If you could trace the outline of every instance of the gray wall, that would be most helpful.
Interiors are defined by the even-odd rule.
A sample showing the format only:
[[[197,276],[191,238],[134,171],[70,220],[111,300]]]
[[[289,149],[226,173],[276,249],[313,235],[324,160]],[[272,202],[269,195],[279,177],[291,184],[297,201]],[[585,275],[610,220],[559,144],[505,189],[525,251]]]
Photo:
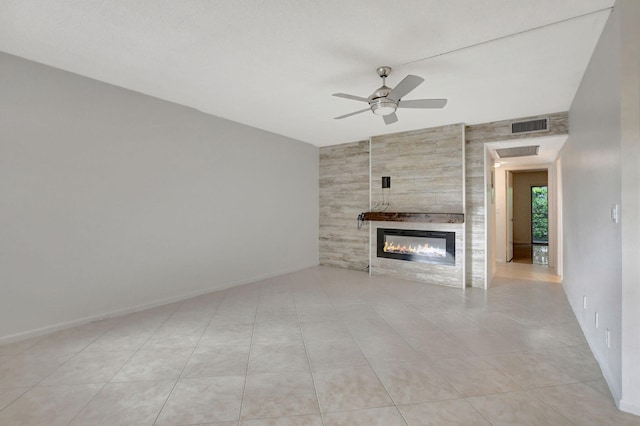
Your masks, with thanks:
[[[50,330],[97,317],[161,303],[318,264],[318,149],[314,146],[201,113],[194,110],[0,53],[0,284],[0,340]]]
[[[640,337],[640,281],[640,207],[640,134],[640,2],[633,0],[618,1],[617,7],[622,7],[621,30],[621,44],[622,60],[621,67],[622,101],[621,116],[622,142],[621,146],[622,162],[622,266],[622,396],[620,402],[620,409],[640,415]]]
[[[564,288],[591,348],[599,362],[615,399],[622,408],[640,413],[640,378],[637,361],[639,355],[638,346],[640,295],[638,291],[638,195],[638,181],[623,187],[622,176],[637,175],[640,157],[638,153],[638,72],[637,68],[639,41],[637,26],[639,16],[636,0],[617,2],[603,31],[569,112],[570,135],[561,153],[561,165],[563,190]],[[633,47],[631,55],[635,57],[634,73],[622,68],[621,40],[631,43]],[[622,123],[630,106],[623,102],[623,93],[634,90],[635,103],[630,121]],[[623,227],[635,227],[635,234],[625,248],[626,258],[621,258]],[[622,288],[622,270],[635,271],[635,278],[627,289]],[[622,8],[633,10],[631,24],[621,27]],[[621,205],[622,223],[614,223],[611,218],[611,207]],[[635,128],[631,133],[630,150],[624,147],[622,133]],[[635,307],[632,314],[622,318],[622,304]],[[611,347],[606,347],[605,332],[608,328],[611,334]],[[622,368],[622,359],[636,359],[626,369]],[[620,77],[631,74],[632,85]],[[599,313],[599,328],[595,327],[594,315]],[[583,309],[583,296],[587,296],[587,308]],[[623,394],[623,377],[628,391]],[[632,201],[628,203],[622,202],[628,196]],[[627,34],[627,30],[635,31],[635,35]],[[623,340],[627,346],[622,350]]]

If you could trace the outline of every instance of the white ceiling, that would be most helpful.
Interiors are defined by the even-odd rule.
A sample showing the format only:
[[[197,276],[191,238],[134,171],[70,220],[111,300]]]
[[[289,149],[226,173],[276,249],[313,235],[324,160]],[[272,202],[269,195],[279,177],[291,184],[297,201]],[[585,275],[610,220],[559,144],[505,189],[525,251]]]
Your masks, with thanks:
[[[182,0],[0,0],[0,50],[5,52],[204,111],[215,115],[320,146],[361,140],[376,135],[461,122],[471,124],[568,110],[614,0],[363,0]],[[367,107],[360,103],[330,96],[337,91],[368,97],[381,83],[374,69],[383,64],[395,68],[386,84],[393,87],[407,74],[420,75],[427,80],[404,99],[448,97],[450,103],[442,110],[398,110],[399,122],[388,126],[370,112],[337,121],[333,117]]]

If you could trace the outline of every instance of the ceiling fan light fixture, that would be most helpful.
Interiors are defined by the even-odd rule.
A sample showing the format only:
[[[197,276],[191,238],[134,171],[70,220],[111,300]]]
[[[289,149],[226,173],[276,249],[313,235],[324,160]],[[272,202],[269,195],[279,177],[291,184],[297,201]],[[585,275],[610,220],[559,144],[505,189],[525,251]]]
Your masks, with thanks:
[[[397,104],[391,100],[385,99],[380,99],[371,104],[371,108],[374,114],[381,116],[389,115],[395,113],[397,108]]]

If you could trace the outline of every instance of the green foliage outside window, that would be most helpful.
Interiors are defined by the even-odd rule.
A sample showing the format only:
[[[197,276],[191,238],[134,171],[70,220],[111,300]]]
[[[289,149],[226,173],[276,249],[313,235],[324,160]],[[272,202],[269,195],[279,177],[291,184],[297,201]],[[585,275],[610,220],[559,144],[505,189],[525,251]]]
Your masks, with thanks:
[[[531,188],[532,222],[532,238],[534,243],[548,243],[548,190],[547,186],[535,186]]]

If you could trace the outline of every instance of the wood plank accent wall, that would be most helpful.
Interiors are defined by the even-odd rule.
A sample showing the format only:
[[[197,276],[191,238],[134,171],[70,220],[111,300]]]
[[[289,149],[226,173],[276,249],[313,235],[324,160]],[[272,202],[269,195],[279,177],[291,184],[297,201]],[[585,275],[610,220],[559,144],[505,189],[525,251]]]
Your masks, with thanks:
[[[466,126],[465,134],[466,176],[466,261],[467,286],[478,287],[485,287],[485,243],[486,239],[485,230],[484,185],[484,143],[491,142],[568,134],[568,112],[556,113]],[[545,118],[549,118],[549,131],[541,133],[528,133],[516,135],[511,135],[511,123],[515,121],[525,121]]]
[[[330,266],[359,270],[366,270],[369,260],[369,227],[367,223],[359,231],[357,227],[357,215],[369,209],[369,141],[356,142],[320,148],[319,179],[320,214],[319,221],[319,242],[320,264]]]

